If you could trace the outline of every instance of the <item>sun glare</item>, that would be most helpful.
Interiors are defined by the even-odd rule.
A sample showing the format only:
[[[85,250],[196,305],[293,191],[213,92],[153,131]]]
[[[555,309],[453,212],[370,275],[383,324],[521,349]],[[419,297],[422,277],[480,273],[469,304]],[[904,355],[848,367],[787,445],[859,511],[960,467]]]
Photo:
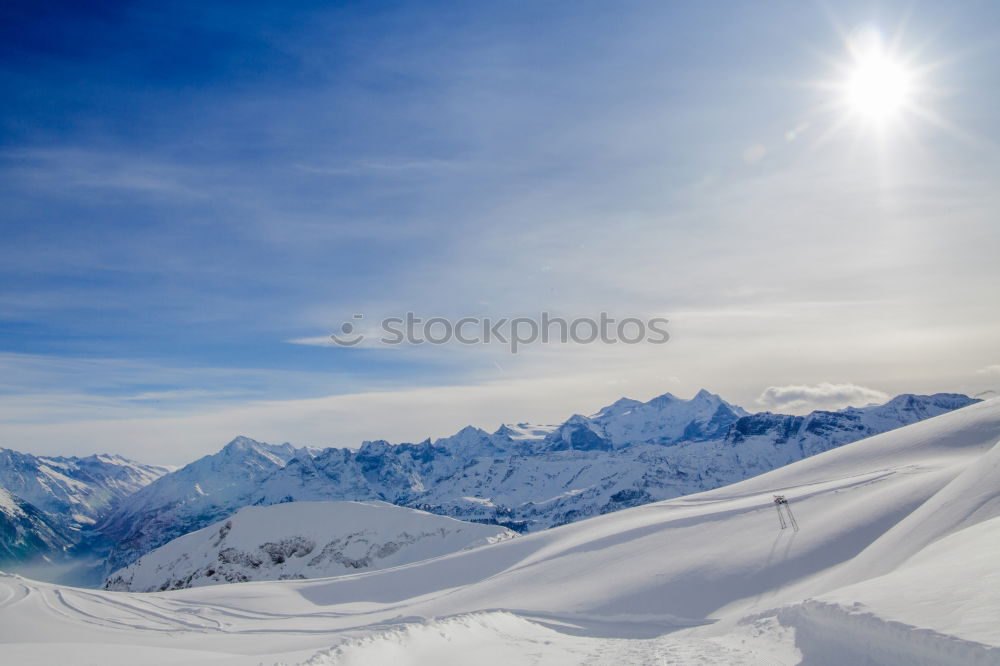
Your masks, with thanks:
[[[910,90],[910,76],[904,67],[879,53],[873,53],[858,61],[847,83],[847,97],[850,108],[855,112],[865,117],[875,120],[883,120],[895,115],[905,107]]]
[[[886,158],[898,143],[917,145],[928,126],[964,141],[979,141],[941,115],[935,106],[947,89],[943,84],[945,66],[955,57],[927,60],[926,43],[914,46],[912,37],[907,40],[903,23],[885,37],[881,27],[869,23],[860,25],[849,31],[834,18],[834,26],[844,51],[839,54],[823,54],[830,68],[826,77],[804,84],[823,94],[803,127],[820,124],[824,127],[816,136],[816,145],[823,145],[846,133],[852,141],[851,150],[860,145],[875,145]],[[791,141],[800,131],[796,130],[787,135]]]
[[[871,30],[866,30],[853,36],[849,44],[853,62],[845,84],[846,102],[852,112],[873,121],[884,121],[896,115],[907,106],[912,89],[912,76],[905,66],[887,53],[878,32]]]

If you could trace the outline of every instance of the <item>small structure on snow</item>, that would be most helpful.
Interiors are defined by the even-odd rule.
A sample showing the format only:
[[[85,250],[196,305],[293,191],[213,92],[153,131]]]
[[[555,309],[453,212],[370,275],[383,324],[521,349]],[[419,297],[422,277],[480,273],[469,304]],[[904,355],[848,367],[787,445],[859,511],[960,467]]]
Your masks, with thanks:
[[[780,528],[785,529],[791,526],[795,532],[800,531],[787,499],[784,495],[774,495],[774,502],[778,515]]]

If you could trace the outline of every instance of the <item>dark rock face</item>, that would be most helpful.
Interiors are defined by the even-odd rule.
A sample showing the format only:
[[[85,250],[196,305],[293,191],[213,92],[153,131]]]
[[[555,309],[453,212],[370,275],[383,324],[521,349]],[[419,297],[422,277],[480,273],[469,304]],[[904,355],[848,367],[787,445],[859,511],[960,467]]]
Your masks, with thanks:
[[[571,421],[563,425],[551,439],[550,451],[558,451],[575,450],[584,451],[606,451],[611,450],[613,446],[609,439],[600,435],[583,422],[577,421]]]
[[[766,412],[740,418],[732,424],[726,435],[726,441],[732,444],[738,444],[750,437],[761,436],[768,436],[773,438],[775,442],[780,444],[788,441],[793,435],[799,431],[804,421],[804,417],[778,414]]]

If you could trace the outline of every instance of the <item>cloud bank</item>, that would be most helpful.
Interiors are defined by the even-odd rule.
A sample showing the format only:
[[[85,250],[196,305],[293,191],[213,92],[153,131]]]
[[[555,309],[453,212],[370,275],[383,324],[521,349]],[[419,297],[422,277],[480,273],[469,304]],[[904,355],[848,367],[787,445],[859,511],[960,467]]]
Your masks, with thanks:
[[[882,403],[888,400],[890,396],[882,391],[849,383],[836,384],[824,382],[816,385],[801,385],[771,386],[765,389],[757,400],[758,404],[770,410],[795,413],[802,413],[819,409],[827,410],[840,409],[849,406],[862,406],[873,403]]]

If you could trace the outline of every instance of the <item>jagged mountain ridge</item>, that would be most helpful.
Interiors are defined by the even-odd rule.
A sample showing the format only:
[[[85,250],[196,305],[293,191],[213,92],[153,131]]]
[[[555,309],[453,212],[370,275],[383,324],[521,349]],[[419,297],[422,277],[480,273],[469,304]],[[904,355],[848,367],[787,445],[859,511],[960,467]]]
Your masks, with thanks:
[[[505,425],[491,433],[470,426],[449,437],[417,444],[370,441],[356,449],[295,450],[238,438],[218,453],[202,459],[141,489],[101,525],[116,545],[108,560],[108,572],[126,565],[173,538],[215,522],[245,505],[268,505],[294,501],[380,500],[471,521],[494,523],[523,531],[537,530],[628,507],[717,487],[756,475],[820,452],[977,402],[961,395],[900,396],[883,405],[798,416],[763,413],[752,415],[704,390],[688,401],[666,394],[645,403],[623,399],[590,416],[575,415],[559,426]],[[222,483],[219,491],[206,490],[204,483]],[[225,475],[222,481],[204,478]]]
[[[512,538],[516,533],[498,526],[475,524],[381,502],[296,502],[263,507],[245,506],[229,518],[171,541],[110,576],[105,583],[105,589],[148,592],[156,590],[179,589],[220,583],[329,577],[402,565]]]
[[[13,494],[48,514],[66,518],[67,524],[79,527],[93,524],[116,503],[172,470],[168,467],[143,464],[117,455],[97,454],[85,457],[37,456],[0,447],[0,484]]]
[[[0,492],[4,497],[0,511],[0,554],[12,560],[23,561],[35,558],[63,555],[96,536],[92,527],[125,499],[144,486],[170,472],[173,468],[143,464],[117,455],[99,454],[84,457],[38,456],[0,448]]]

